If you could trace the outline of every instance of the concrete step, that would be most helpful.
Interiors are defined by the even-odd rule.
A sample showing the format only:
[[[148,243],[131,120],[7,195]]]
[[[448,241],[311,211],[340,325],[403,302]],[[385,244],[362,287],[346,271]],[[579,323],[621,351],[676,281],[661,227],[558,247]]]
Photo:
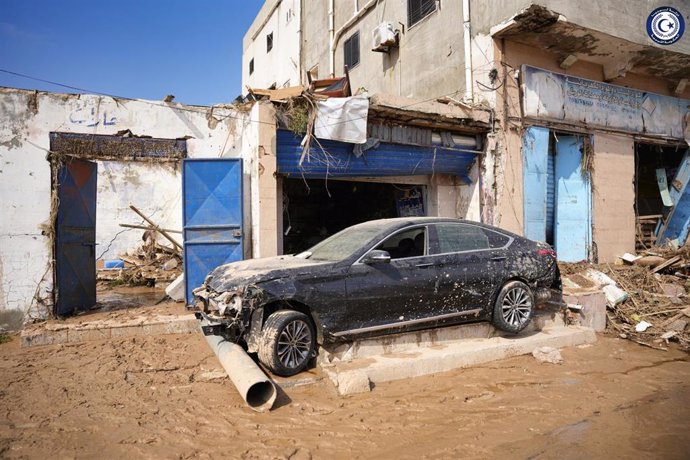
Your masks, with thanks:
[[[168,334],[196,333],[200,331],[198,321],[193,314],[174,315],[155,314],[157,315],[139,315],[123,319],[114,319],[96,320],[83,323],[71,323],[52,321],[28,327],[21,332],[21,346],[26,347],[81,342],[134,336]]]
[[[460,338],[456,340],[448,340],[429,346],[357,358],[344,361],[337,360],[327,363],[322,360],[320,364],[324,372],[338,388],[340,394],[348,394],[370,390],[370,384],[415,377],[449,371],[525,354],[531,354],[534,349],[545,346],[556,348],[569,347],[596,342],[596,333],[590,328],[571,326],[556,326],[521,333],[516,336],[498,336],[486,338]],[[475,327],[479,325],[469,325]]]

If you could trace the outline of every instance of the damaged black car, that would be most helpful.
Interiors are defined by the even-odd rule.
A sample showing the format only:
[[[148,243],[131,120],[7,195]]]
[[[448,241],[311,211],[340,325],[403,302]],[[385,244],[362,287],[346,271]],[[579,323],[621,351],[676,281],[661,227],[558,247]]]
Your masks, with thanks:
[[[344,229],[300,254],[234,262],[214,269],[194,292],[198,315],[204,319],[204,334],[221,334],[228,340],[242,344],[250,352],[257,353],[260,362],[276,375],[289,376],[304,370],[315,355],[318,344],[429,328],[472,321],[487,320],[500,330],[517,334],[528,325],[538,304],[560,300],[561,281],[554,251],[547,244],[533,241],[491,226],[455,219],[418,217],[386,219],[366,222]]]

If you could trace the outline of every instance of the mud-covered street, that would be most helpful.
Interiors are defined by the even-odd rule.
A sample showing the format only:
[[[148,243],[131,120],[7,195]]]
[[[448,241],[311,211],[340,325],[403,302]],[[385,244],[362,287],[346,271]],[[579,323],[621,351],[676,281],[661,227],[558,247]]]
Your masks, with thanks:
[[[686,353],[674,350],[662,352],[603,336],[596,345],[562,350],[563,365],[540,364],[529,355],[470,369],[378,385],[371,393],[339,398],[329,380],[285,389],[274,411],[261,415],[246,408],[200,335],[170,335],[20,349],[17,339],[0,346],[0,458],[104,458],[498,458],[690,458],[690,364]]]

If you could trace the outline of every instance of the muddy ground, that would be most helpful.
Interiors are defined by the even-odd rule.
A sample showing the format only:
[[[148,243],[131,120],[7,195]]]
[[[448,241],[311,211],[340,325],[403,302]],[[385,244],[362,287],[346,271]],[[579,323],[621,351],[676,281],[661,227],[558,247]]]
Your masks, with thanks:
[[[648,349],[623,340],[601,337],[596,345],[563,350],[563,365],[540,364],[528,355],[473,368],[409,380],[377,385],[371,393],[339,398],[328,379],[311,385],[288,388],[274,411],[263,415],[248,410],[227,378],[212,378],[220,366],[200,335],[173,335],[20,349],[17,339],[0,346],[0,458],[393,458],[690,458],[690,366],[688,354],[675,350],[665,352]]]

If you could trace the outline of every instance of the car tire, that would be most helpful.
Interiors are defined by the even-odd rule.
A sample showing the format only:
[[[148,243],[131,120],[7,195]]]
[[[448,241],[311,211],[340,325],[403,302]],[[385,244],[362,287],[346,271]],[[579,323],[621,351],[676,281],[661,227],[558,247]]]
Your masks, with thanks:
[[[309,317],[303,313],[292,310],[280,310],[271,314],[267,319],[262,329],[259,342],[258,355],[260,362],[270,370],[273,374],[286,377],[294,375],[305,369],[314,355],[316,343],[316,337],[314,327]]]
[[[504,285],[497,297],[494,307],[492,318],[492,322],[495,327],[503,331],[517,334],[525,328],[529,323],[534,313],[534,296],[530,288],[524,283],[520,281],[510,281]]]

